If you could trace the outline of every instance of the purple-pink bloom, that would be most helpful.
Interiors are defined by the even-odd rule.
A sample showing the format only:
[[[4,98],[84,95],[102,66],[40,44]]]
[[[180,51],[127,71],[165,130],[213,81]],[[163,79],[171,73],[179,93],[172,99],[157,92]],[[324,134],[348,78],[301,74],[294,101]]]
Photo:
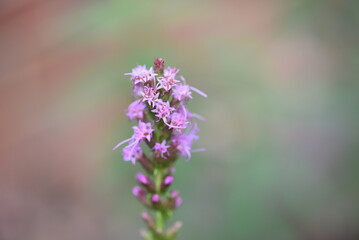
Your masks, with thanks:
[[[140,101],[141,100],[137,100],[130,104],[127,110],[126,114],[129,118],[131,120],[135,119],[140,120],[142,120],[144,116],[144,111],[146,107],[147,106]]]
[[[128,145],[124,148],[123,148],[122,152],[124,161],[130,161],[134,164],[135,164],[137,159],[141,157],[142,153],[143,153],[141,147],[137,144],[131,144],[129,145]]]
[[[164,70],[163,77],[159,77],[157,78],[158,82],[158,89],[165,89],[163,90],[168,91],[172,88],[178,83],[181,82],[175,79],[176,74],[180,71],[176,68],[171,68],[169,67]]]
[[[175,112],[171,114],[170,119],[170,123],[165,122],[169,129],[173,128],[176,129],[182,129],[186,128],[188,123],[187,118],[188,117],[184,114],[179,112]]]
[[[169,102],[164,102],[160,99],[158,99],[155,103],[155,109],[151,111],[157,114],[155,116],[159,118],[160,119],[166,120],[166,118],[170,116],[171,112],[175,110],[174,108],[170,106]]]
[[[134,134],[132,138],[134,139],[134,141],[140,142],[144,140],[145,139],[147,139],[147,141],[151,141],[152,133],[154,130],[151,123],[147,123],[140,121],[138,126],[133,126]]]
[[[170,146],[171,145],[166,145],[166,140],[163,140],[162,143],[160,143],[156,142],[153,148],[155,157],[160,157],[166,159],[167,159],[168,156],[168,149]],[[165,156],[166,154],[167,156]]]
[[[153,129],[151,123],[147,123],[140,121],[138,126],[133,126],[134,133],[132,137],[123,141],[116,145],[113,149],[114,150],[121,146],[123,144],[127,142],[130,142],[128,146],[127,146],[123,149],[123,153],[124,161],[131,161],[135,164],[136,160],[141,156],[142,152],[142,150],[139,144],[144,140],[150,141],[152,136]]]
[[[173,92],[172,94],[174,98],[175,99],[179,101],[183,101],[181,100],[188,101],[191,97],[192,99],[190,88],[188,85],[180,83],[181,84],[177,84],[175,88],[174,87]]]
[[[168,67],[165,69],[164,70],[164,74],[163,72],[164,77],[169,78],[176,78],[174,77],[178,74],[179,70],[180,69]]]
[[[180,83],[181,84],[177,84],[175,88],[173,88],[173,92],[172,94],[174,98],[175,99],[179,101],[184,101],[185,103],[190,99],[192,98],[192,94],[191,90],[206,98],[208,97],[207,94],[206,94],[198,89],[188,85]]]
[[[136,98],[141,97],[142,97],[144,86],[144,84],[143,83],[139,83],[137,84],[133,84],[133,87],[132,96]]]
[[[149,86],[144,86],[143,90],[141,96],[142,94],[142,101],[146,102],[152,107],[153,107],[158,98],[159,94],[156,89]]]
[[[171,90],[171,88],[175,86],[179,81],[173,78],[159,77],[158,78],[158,89],[164,89],[167,93],[167,91]]]
[[[148,70],[147,69],[145,65],[141,66],[141,65],[136,66],[138,67],[133,68],[131,73],[126,73],[123,75],[127,75],[131,76],[131,80],[132,80],[134,84],[143,83],[145,83],[154,79],[157,74],[155,74],[152,67]]]
[[[198,152],[205,151],[205,149],[200,149],[192,150],[193,141],[199,139],[199,137],[195,134],[198,132],[198,128],[195,124],[191,131],[187,134],[183,133],[177,134],[179,135],[174,136],[173,141],[172,141],[181,155],[186,158],[186,161],[190,160],[191,156],[191,152]]]

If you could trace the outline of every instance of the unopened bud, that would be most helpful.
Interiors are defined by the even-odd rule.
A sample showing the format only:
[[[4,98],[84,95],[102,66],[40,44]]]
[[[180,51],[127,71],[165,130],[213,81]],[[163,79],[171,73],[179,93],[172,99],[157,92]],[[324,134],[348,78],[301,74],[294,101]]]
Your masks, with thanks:
[[[179,192],[175,190],[171,191],[171,194],[170,194],[172,198],[175,198],[179,196]]]
[[[151,199],[153,203],[157,203],[160,202],[160,196],[158,194],[154,194]]]
[[[145,212],[144,211],[141,215],[141,217],[146,224],[151,230],[155,231],[156,229],[155,223],[153,218],[149,213]]]
[[[177,197],[175,200],[175,208],[176,208],[180,207],[183,203],[183,199],[181,197]]]
[[[146,194],[147,196],[147,194],[145,190],[138,186],[135,186],[132,191],[133,195],[141,202],[146,205],[148,205]]]
[[[174,166],[168,169],[168,174],[170,175],[174,175],[174,174],[176,170],[176,169]]]
[[[166,191],[167,188],[171,185],[174,180],[174,177],[172,176],[168,176],[164,178],[161,185],[161,191]]]
[[[139,174],[136,174],[136,178],[137,182],[147,189],[150,192],[154,192],[154,185],[151,179],[147,176],[141,173],[137,173]]]
[[[172,191],[170,195],[171,196],[167,198],[166,205],[168,208],[173,210],[179,207],[183,204],[183,200],[179,195],[178,191]]]
[[[142,155],[138,160],[143,168],[150,174],[153,174],[153,167],[151,162],[144,153],[143,155],[142,153]]]
[[[155,58],[154,63],[154,72],[162,74],[164,69],[164,59],[160,58]]]
[[[151,200],[153,207],[158,207],[160,205],[161,199],[159,195],[158,194],[154,194],[151,198]]]
[[[180,221],[176,222],[167,230],[166,234],[169,239],[173,239],[176,235],[179,230],[182,226],[182,222],[178,222]]]

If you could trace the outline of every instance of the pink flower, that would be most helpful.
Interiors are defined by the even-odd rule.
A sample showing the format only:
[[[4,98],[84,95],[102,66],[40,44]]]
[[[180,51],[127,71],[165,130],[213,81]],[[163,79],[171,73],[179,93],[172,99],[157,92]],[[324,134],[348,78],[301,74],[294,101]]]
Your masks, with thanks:
[[[142,95],[144,87],[143,83],[137,83],[139,84],[134,84],[133,87],[132,96],[136,98],[141,97],[142,97]]]
[[[141,157],[142,153],[143,153],[141,147],[139,145],[135,145],[131,144],[122,149],[123,157],[124,161],[131,161],[134,165],[139,157]]]
[[[174,87],[173,92],[172,94],[175,99],[179,101],[182,101],[187,102],[192,96],[191,90],[206,98],[208,97],[207,94],[206,94],[198,89],[188,85],[184,84],[180,83],[182,84],[177,84],[175,88]],[[182,76],[182,80],[185,82],[184,78]]]
[[[129,118],[131,120],[135,119],[140,120],[142,120],[144,116],[144,111],[146,107],[147,106],[140,101],[141,100],[137,100],[130,104],[127,110],[126,114]]]
[[[175,112],[171,114],[170,119],[170,123],[165,122],[169,129],[173,128],[176,129],[182,129],[186,128],[188,123],[186,115],[182,114],[184,113],[177,112]]]
[[[134,133],[133,137],[132,137],[135,141],[140,142],[146,139],[148,140],[146,141],[150,141],[152,136],[152,132],[155,130],[152,127],[151,123],[147,123],[140,121],[138,126],[133,126]]]
[[[154,79],[157,74],[155,74],[152,67],[148,70],[147,69],[145,65],[141,66],[141,65],[136,66],[138,67],[133,68],[131,73],[126,73],[123,75],[127,75],[131,76],[131,80],[132,80],[134,84],[143,83],[145,83]]]
[[[158,98],[159,95],[160,94],[155,91],[157,90],[153,88],[148,86],[144,86],[143,91],[141,95],[142,95],[142,101],[146,102],[152,107],[153,107]]]
[[[198,128],[196,124],[188,134],[182,133],[181,133],[175,136],[172,142],[176,147],[180,154],[184,157],[186,161],[190,160],[191,156],[191,152],[198,152],[205,151],[205,149],[200,149],[192,150],[193,141],[199,139],[199,137],[195,134],[198,132]]]
[[[152,136],[153,129],[151,123],[147,123],[140,121],[139,120],[139,125],[137,126],[132,127],[134,131],[134,133],[132,137],[123,141],[116,145],[113,149],[114,150],[121,146],[122,145],[127,142],[130,142],[129,145],[124,148],[123,153],[123,154],[125,161],[129,161],[130,160],[135,163],[134,157],[137,156],[136,151],[139,149],[141,149],[139,144],[144,140],[150,141]]]
[[[159,83],[158,84],[158,89],[163,89],[166,91],[168,91],[176,85],[179,81],[175,79],[176,74],[180,71],[176,68],[171,68],[169,67],[164,70],[163,77],[158,77],[157,79]]]
[[[164,89],[167,93],[167,91],[171,90],[172,87],[176,85],[179,81],[173,78],[171,78],[159,77],[158,80],[159,84],[158,85],[158,89]]]
[[[176,78],[174,77],[178,74],[179,70],[180,69],[168,67],[165,69],[164,70],[164,74],[163,72],[164,77],[169,78]]]
[[[166,140],[163,140],[162,143],[160,143],[156,142],[153,148],[154,152],[155,151],[154,155],[158,158],[159,157],[166,159],[167,159],[168,155],[168,149],[170,146],[171,145],[166,145]],[[166,154],[167,156],[164,155]]]
[[[176,85],[176,86],[173,90],[172,94],[174,98],[175,99],[179,101],[183,101],[181,100],[188,101],[191,97],[192,99],[190,88],[189,86],[181,83],[179,84]]]
[[[170,106],[169,102],[163,102],[163,100],[159,99],[155,102],[155,109],[151,111],[157,114],[154,115],[160,119],[164,119],[162,120],[166,121],[166,118],[170,116],[171,112],[175,110],[174,108]]]
[[[132,150],[133,152],[141,142],[146,139],[147,141],[151,141],[152,133],[154,131],[152,127],[151,123],[147,123],[143,122],[140,120],[138,124],[138,126],[133,126],[132,128],[134,131],[133,136],[121,142],[114,147],[113,150],[115,150],[125,143],[127,142],[131,142],[130,143],[127,147],[129,147],[128,152],[125,152],[129,155],[132,155]]]

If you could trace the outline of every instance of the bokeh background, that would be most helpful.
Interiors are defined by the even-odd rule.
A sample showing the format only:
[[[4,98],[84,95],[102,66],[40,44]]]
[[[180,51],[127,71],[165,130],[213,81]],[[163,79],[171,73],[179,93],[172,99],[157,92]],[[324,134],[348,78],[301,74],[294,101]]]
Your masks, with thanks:
[[[175,185],[186,200],[174,217],[185,222],[178,239],[279,240],[334,240],[359,239],[359,44],[359,2],[355,0],[180,0],[89,0],[0,0],[0,240],[85,240],[140,239],[138,229],[144,226],[139,216],[143,209],[130,193],[135,181],[133,176],[140,168],[121,160],[121,151],[112,151],[113,145],[131,135],[131,125],[123,112],[131,100],[130,94],[131,82],[123,74],[139,63],[150,65],[155,57],[164,57],[168,65],[178,67],[189,82],[209,95],[208,100],[197,96],[190,104],[190,109],[206,117],[207,121],[200,124],[201,137],[196,146],[208,148],[207,152],[195,154],[189,163],[178,162]]]

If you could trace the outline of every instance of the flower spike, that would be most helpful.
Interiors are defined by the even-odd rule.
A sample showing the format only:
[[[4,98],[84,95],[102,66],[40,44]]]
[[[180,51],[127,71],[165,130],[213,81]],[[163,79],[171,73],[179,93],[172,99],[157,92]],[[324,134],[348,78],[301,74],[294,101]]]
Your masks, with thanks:
[[[143,212],[141,216],[147,226],[148,231],[142,231],[142,235],[145,239],[158,240],[174,240],[182,224],[180,221],[167,228],[166,222],[175,210],[183,204],[183,200],[179,195],[178,191],[170,189],[174,182],[175,164],[178,157],[183,157],[185,161],[190,160],[192,153],[204,151],[204,148],[192,149],[193,142],[198,139],[198,128],[195,119],[205,120],[202,116],[189,112],[185,105],[193,98],[192,91],[204,97],[208,97],[205,93],[187,84],[185,79],[178,75],[179,69],[171,67],[166,67],[163,58],[156,58],[153,67],[148,68],[144,65],[138,65],[129,73],[125,73],[132,82],[132,95],[135,99],[126,110],[126,114],[129,120],[136,121],[138,125],[132,126],[133,132],[131,137],[118,143],[113,149],[114,151],[126,143],[122,150],[123,160],[136,164],[138,161],[147,174],[140,173],[136,174],[136,179],[139,186],[133,188],[132,193],[149,211]]]

